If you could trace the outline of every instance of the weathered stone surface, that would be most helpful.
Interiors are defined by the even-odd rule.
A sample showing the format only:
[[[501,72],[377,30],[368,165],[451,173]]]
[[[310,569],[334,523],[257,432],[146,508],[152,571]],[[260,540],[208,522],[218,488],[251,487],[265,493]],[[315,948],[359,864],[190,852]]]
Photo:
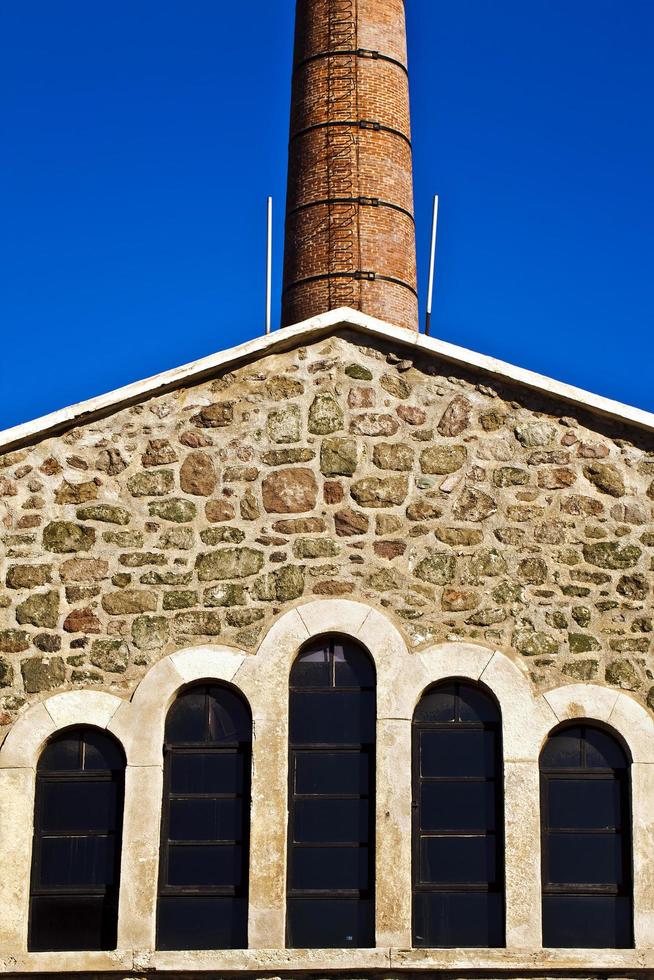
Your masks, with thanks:
[[[466,568],[468,577],[472,580],[489,577],[495,577],[505,574],[507,570],[506,562],[502,555],[495,549],[481,549],[467,559]]]
[[[611,684],[620,688],[631,691],[636,690],[640,687],[640,683],[637,671],[632,662],[625,659],[619,659],[612,662],[607,666],[605,675],[607,683]]]
[[[442,508],[437,500],[429,498],[422,498],[412,503],[407,507],[406,514],[408,520],[414,522],[420,522],[438,518],[442,515]]]
[[[353,386],[348,393],[348,399],[347,403],[349,408],[370,408],[374,407],[376,403],[375,390],[372,388],[364,386]]]
[[[315,473],[310,469],[298,467],[274,471],[267,475],[262,482],[262,498],[264,509],[269,513],[301,513],[313,510],[316,503],[318,488]]]
[[[303,448],[288,448],[265,452],[262,456],[262,462],[268,466],[279,466],[310,462],[314,459],[316,454],[314,450]]]
[[[302,537],[297,539],[293,543],[293,552],[295,556],[300,559],[307,559],[328,558],[337,556],[340,551],[339,546],[332,540],[328,538],[306,538]]]
[[[217,476],[213,462],[210,456],[206,452],[197,451],[189,454],[184,461],[180,469],[180,484],[182,491],[194,496],[211,496],[217,484]]]
[[[229,501],[222,499],[216,499],[207,501],[205,508],[205,516],[210,523],[219,523],[234,519],[235,515],[235,508]]]
[[[281,376],[279,377],[271,377],[266,383],[265,390],[268,397],[275,401],[285,401],[289,399],[301,396],[304,392],[304,385],[300,381],[286,377]]]
[[[507,617],[507,611],[501,607],[485,607],[466,619],[466,623],[475,626],[486,627],[496,625],[505,621]]]
[[[165,645],[169,636],[169,625],[166,617],[141,615],[136,617],[132,624],[132,637],[135,644],[140,650],[147,651],[159,649]]]
[[[570,633],[568,637],[569,642],[570,652],[574,654],[578,654],[596,651],[600,649],[600,644],[593,636],[584,634],[574,633]]]
[[[155,496],[165,496],[171,493],[174,488],[174,476],[172,470],[167,469],[144,472],[134,474],[127,482],[128,489],[132,496],[136,497]]]
[[[179,635],[188,635],[193,636],[197,635],[212,636],[216,636],[220,634],[221,630],[221,621],[218,613],[211,611],[190,611],[178,613],[174,618],[173,623],[175,632]]]
[[[447,588],[443,590],[442,601],[442,607],[444,611],[455,612],[471,611],[479,605],[480,597],[478,593],[474,591],[451,588]]]
[[[558,653],[559,645],[554,638],[542,632],[525,629],[517,629],[513,635],[513,644],[517,650],[527,656],[552,656]]]
[[[626,493],[623,475],[620,471],[614,464],[597,462],[584,467],[584,475],[588,481],[595,485],[602,493],[615,497],[622,497]]]
[[[243,520],[250,521],[258,520],[260,516],[260,509],[258,499],[249,487],[241,497],[239,503],[240,516]]]
[[[585,560],[591,564],[602,568],[615,569],[626,569],[636,565],[642,553],[641,549],[635,545],[621,545],[617,542],[600,541],[595,543],[583,545],[583,552]]]
[[[640,574],[622,575],[617,585],[617,592],[621,595],[628,599],[636,601],[644,601],[651,593],[651,586],[646,576]]]
[[[50,583],[52,574],[52,565],[14,565],[9,567],[6,577],[6,584],[8,588],[13,589],[37,588]]]
[[[258,573],[264,564],[264,552],[247,547],[243,548],[224,548],[198,555],[195,563],[199,581],[210,581],[249,577]]]
[[[368,531],[369,523],[369,517],[364,513],[355,511],[350,508],[345,508],[334,514],[335,533],[340,537],[344,537],[355,536],[364,534]]]
[[[487,519],[497,511],[497,505],[494,499],[484,492],[475,488],[466,488],[459,498],[453,510],[453,517],[458,521],[465,521],[480,522]]]
[[[372,477],[359,480],[352,484],[350,492],[352,497],[361,507],[378,508],[399,505],[404,502],[408,493],[408,479],[403,476],[378,478]]]
[[[404,554],[407,548],[406,542],[394,540],[385,540],[383,541],[375,541],[373,547],[375,554],[380,557],[390,561]]]
[[[286,565],[255,581],[252,588],[253,597],[261,601],[290,601],[301,597],[305,589],[305,567],[298,565]]]
[[[285,535],[304,534],[320,533],[325,530],[326,526],[325,521],[321,518],[300,518],[274,521],[273,526],[273,530],[278,533]]]
[[[379,383],[383,389],[393,396],[399,399],[404,399],[408,398],[411,392],[410,386],[401,378],[396,375],[385,374],[380,378]]]
[[[418,563],[414,571],[415,576],[422,580],[434,585],[444,585],[453,582],[456,569],[456,557],[448,553],[438,552],[430,552],[427,556]]]
[[[350,476],[355,473],[358,461],[358,448],[356,439],[345,437],[333,437],[324,439],[321,446],[320,459],[320,468],[323,475],[334,476],[339,475]]]
[[[205,606],[212,607],[226,607],[246,604],[247,598],[247,591],[244,585],[236,583],[223,583],[206,589],[203,594],[203,600]],[[256,593],[257,585],[258,580],[253,583],[252,588],[256,598],[260,598]]]
[[[109,563],[103,559],[97,559],[75,558],[64,561],[60,568],[60,574],[63,582],[99,582],[108,577]]]
[[[435,536],[443,543],[453,546],[474,546],[480,544],[483,538],[483,533],[480,529],[472,528],[437,527],[434,532]]]
[[[245,532],[239,528],[230,526],[225,526],[217,528],[211,528],[203,530],[200,534],[201,539],[203,543],[209,546],[216,546],[220,544],[240,544],[246,537]]]
[[[349,377],[355,380],[367,381],[371,381],[373,377],[372,372],[361,364],[353,363],[346,366],[344,373]]]
[[[119,548],[132,548],[137,549],[143,547],[144,539],[143,533],[139,531],[105,531],[102,535],[102,540],[107,543],[117,546]]]
[[[119,450],[112,447],[110,448],[101,450],[96,458],[95,467],[110,476],[117,476],[127,468],[127,464],[123,458]]]
[[[55,492],[55,503],[60,504],[80,504],[90,500],[96,499],[98,494],[98,486],[95,481],[88,481],[77,484],[74,484],[64,481],[61,485]]]
[[[273,443],[289,443],[298,442],[301,437],[301,414],[299,406],[290,404],[282,409],[273,411],[268,414],[267,425],[268,436]]]
[[[45,658],[39,656],[22,661],[21,670],[25,690],[28,694],[41,692],[53,689],[62,685],[65,680],[65,668],[63,659],[59,657]]]
[[[438,432],[445,437],[454,437],[459,435],[469,427],[472,408],[470,403],[465,397],[457,395],[450,403],[446,409],[438,425]]]
[[[321,393],[316,395],[309,410],[308,427],[311,433],[319,435],[326,435],[337,431],[343,428],[344,420],[343,411],[336,397],[328,393]]]
[[[414,426],[424,425],[428,414],[422,409],[414,406],[400,405],[396,408],[397,415],[409,425]]]
[[[136,552],[121,554],[119,558],[120,563],[126,567],[131,568],[138,568],[150,565],[165,565],[167,560],[165,556],[151,552],[140,553]]]
[[[59,617],[59,607],[60,601],[59,592],[52,591],[47,593],[31,595],[16,607],[16,619],[19,625],[31,624],[35,626],[53,629],[57,626]]]
[[[2,629],[0,632],[0,652],[7,653],[19,653],[27,649],[29,645],[29,640],[28,635],[25,631],[14,629]]]
[[[158,500],[149,502],[148,509],[150,516],[159,518],[170,522],[179,523],[187,523],[195,519],[197,508],[195,503],[181,498],[171,498],[166,500]],[[218,502],[210,500],[207,504],[207,508]]]
[[[113,505],[100,503],[96,504],[86,505],[78,508],[76,514],[78,519],[84,521],[89,520],[120,525],[128,525],[131,519],[131,513],[125,508]]]
[[[233,418],[233,406],[229,403],[222,402],[211,404],[203,407],[197,415],[193,416],[191,420],[195,426],[203,428],[220,428],[231,425]]]
[[[103,608],[109,615],[127,615],[155,611],[157,607],[157,595],[154,591],[125,589],[120,591],[106,594],[102,599]]]
[[[543,469],[538,472],[538,484],[540,488],[552,490],[561,489],[567,489],[575,484],[577,477],[576,473],[571,469],[564,467]]]
[[[100,621],[93,611],[89,607],[85,608],[72,610],[65,619],[63,625],[64,632],[73,633],[78,633],[96,634],[101,632],[101,625]]]
[[[496,487],[504,488],[504,487],[528,485],[529,481],[529,474],[527,470],[518,467],[506,466],[495,470],[493,474],[493,481]]]
[[[48,653],[58,652],[61,648],[62,644],[61,637],[55,634],[47,633],[41,633],[33,637],[33,643],[35,647],[43,652]]]
[[[514,430],[516,438],[523,447],[530,448],[545,446],[550,444],[556,439],[556,428],[551,424],[546,422],[536,421],[537,422],[526,423],[518,425]]]
[[[90,550],[95,542],[96,536],[95,529],[83,526],[67,521],[53,521],[46,526],[43,533],[43,545],[46,550],[58,553],[70,553]]]
[[[590,659],[586,659],[568,664],[564,664],[562,668],[563,674],[572,678],[578,681],[592,681],[597,677],[599,664],[597,660]]]
[[[198,596],[195,591],[187,590],[173,591],[165,593],[163,599],[163,609],[166,611],[192,608],[198,604]]]
[[[572,516],[601,516],[604,512],[604,507],[601,501],[593,498],[579,495],[572,495],[561,500],[560,507],[562,513]]]
[[[350,424],[350,432],[357,435],[370,436],[381,436],[388,437],[396,434],[400,428],[399,423],[392,415],[382,414],[364,413],[353,418]]]
[[[105,671],[121,674],[127,670],[129,659],[129,648],[125,642],[118,640],[95,640],[92,645],[89,659],[92,664]]]
[[[14,671],[12,665],[4,657],[0,657],[0,687],[4,688],[12,686],[14,682]]]
[[[426,474],[445,475],[456,472],[465,465],[467,457],[467,451],[464,446],[456,445],[431,446],[420,453],[420,465],[422,472]]]
[[[528,558],[522,560],[518,566],[518,576],[524,582],[530,584],[541,584],[545,582],[547,578],[547,564],[543,559],[537,558]]]
[[[170,527],[163,530],[157,542],[157,548],[165,550],[189,550],[193,548],[195,543],[195,533],[190,527]]]
[[[373,463],[380,469],[396,471],[404,471],[408,472],[412,470],[414,466],[415,456],[414,450],[409,446],[403,443],[379,443],[374,446],[373,453]]]
[[[142,455],[141,460],[143,467],[148,468],[170,464],[176,462],[178,457],[176,452],[167,439],[150,439],[148,445],[146,452]]]

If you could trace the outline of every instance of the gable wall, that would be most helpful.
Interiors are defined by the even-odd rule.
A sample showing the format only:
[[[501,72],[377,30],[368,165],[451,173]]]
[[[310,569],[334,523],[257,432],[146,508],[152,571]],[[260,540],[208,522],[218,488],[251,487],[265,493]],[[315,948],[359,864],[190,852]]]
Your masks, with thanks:
[[[452,375],[452,368],[400,359],[396,354],[341,336],[261,360],[215,380],[156,398],[0,458],[0,723],[5,731],[24,705],[54,690],[76,687],[104,689],[128,697],[149,666],[174,650],[210,641],[254,651],[275,616],[309,598],[343,596],[378,605],[393,617],[414,650],[439,640],[471,639],[525,658],[536,691],[579,680],[608,684],[654,701],[651,667],[654,447],[649,436],[605,426],[599,419],[568,417],[569,409],[516,390],[499,391],[477,376]]]

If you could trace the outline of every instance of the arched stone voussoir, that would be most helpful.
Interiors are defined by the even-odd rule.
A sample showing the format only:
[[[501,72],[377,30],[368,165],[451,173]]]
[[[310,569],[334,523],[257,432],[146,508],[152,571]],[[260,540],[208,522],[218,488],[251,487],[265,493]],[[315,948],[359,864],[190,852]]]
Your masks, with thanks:
[[[112,694],[95,691],[75,690],[56,694],[43,701],[31,706],[17,721],[7,736],[0,752],[0,768],[32,768],[36,766],[44,744],[58,731],[74,726],[85,725],[106,729],[115,715],[126,702]]]

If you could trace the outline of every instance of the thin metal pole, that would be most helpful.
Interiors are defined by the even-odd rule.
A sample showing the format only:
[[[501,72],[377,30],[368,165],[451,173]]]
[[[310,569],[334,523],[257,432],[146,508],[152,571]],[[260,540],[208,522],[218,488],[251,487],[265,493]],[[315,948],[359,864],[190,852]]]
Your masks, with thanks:
[[[272,197],[268,197],[267,202],[267,252],[266,275],[266,335],[270,334],[271,330],[271,319],[272,265],[272,233],[273,211],[273,201]]]
[[[435,262],[438,216],[439,197],[435,194],[433,204],[432,234],[431,239],[430,264],[426,317],[425,332],[428,337],[430,332],[434,283]]]

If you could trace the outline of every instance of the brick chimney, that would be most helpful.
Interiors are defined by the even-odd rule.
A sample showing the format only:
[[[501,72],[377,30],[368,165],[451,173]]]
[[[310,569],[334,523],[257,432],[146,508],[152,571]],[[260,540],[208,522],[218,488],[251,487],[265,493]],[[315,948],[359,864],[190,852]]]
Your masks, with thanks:
[[[282,325],[289,325],[341,306],[350,307],[406,328],[418,331],[418,313],[408,76],[404,0],[297,0],[289,154]]]

